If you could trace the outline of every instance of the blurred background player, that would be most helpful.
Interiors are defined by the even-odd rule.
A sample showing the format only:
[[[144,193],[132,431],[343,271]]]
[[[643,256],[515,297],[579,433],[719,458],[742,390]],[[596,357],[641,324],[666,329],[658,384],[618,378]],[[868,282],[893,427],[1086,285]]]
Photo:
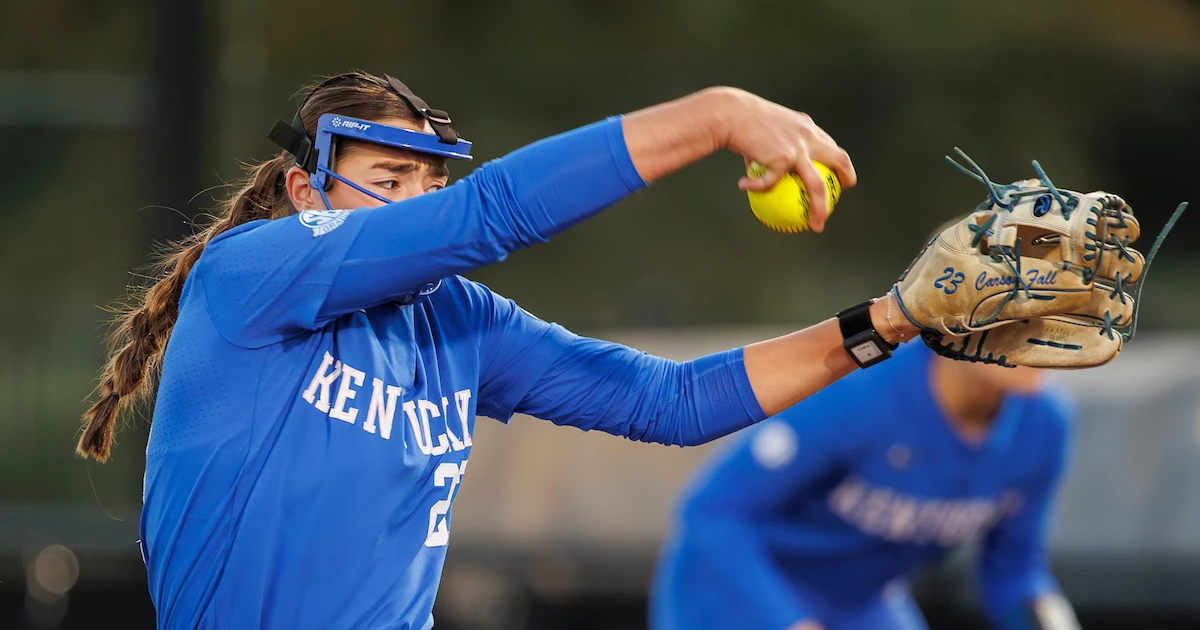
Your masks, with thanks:
[[[1061,596],[1047,566],[1044,545],[1047,517],[1065,465],[1073,410],[1061,394],[1043,382],[1041,371],[950,361],[912,343],[882,367],[854,374],[743,434],[696,476],[680,502],[674,530],[661,556],[651,599],[651,626],[656,630],[919,630],[926,626],[905,582],[914,569],[933,562],[961,544],[983,539],[976,580],[987,616],[1003,630],[1068,630],[1077,627],[1071,607]]]

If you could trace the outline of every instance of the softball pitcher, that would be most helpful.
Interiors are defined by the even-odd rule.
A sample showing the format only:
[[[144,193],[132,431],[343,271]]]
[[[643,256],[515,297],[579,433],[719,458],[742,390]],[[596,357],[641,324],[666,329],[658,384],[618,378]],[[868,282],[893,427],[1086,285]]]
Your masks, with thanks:
[[[514,250],[545,241],[671,172],[724,148],[768,167],[765,177],[740,181],[741,188],[765,190],[791,171],[813,192],[812,228],[822,230],[828,209],[813,159],[833,167],[846,188],[857,182],[850,158],[809,117],[734,88],[717,88],[548,138],[484,165],[450,187],[446,162],[470,159],[471,144],[457,135],[446,112],[431,108],[396,79],[355,72],[335,77],[311,89],[292,123],[279,122],[270,136],[284,151],[257,166],[208,227],[175,247],[154,283],[122,320],[77,449],[102,461],[109,456],[117,416],[132,402],[154,396],[154,415],[148,443],[141,534],[151,593],[161,628],[428,628],[451,528],[451,506],[469,462],[477,413],[506,421],[516,412],[643,441],[682,445],[705,443],[777,413],[856,369],[885,360],[896,343],[950,321],[971,322],[981,299],[1012,287],[976,291],[967,286],[953,301],[933,301],[907,316],[898,293],[850,308],[832,319],[787,336],[680,363],[570,333],[459,274],[502,260]],[[1032,318],[1084,308],[1078,302],[1028,301],[1018,295],[1005,307]],[[976,264],[977,252],[936,252],[936,263]],[[910,305],[932,287],[923,281],[902,294]],[[998,327],[1014,320],[1004,316],[981,324]]]

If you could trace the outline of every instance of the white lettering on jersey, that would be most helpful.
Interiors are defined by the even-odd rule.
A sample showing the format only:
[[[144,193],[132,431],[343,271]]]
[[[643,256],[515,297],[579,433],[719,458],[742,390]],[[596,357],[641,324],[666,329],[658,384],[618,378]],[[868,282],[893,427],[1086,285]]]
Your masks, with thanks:
[[[414,438],[421,453],[427,455],[432,455],[432,448],[427,434],[422,428],[422,424],[416,413],[416,402],[412,401],[406,401],[402,404],[402,408],[409,422]]]
[[[472,446],[472,440],[469,425],[469,409],[471,394],[471,390],[468,389],[455,392],[454,396],[463,436],[462,441],[464,447],[468,447]]]
[[[936,544],[947,547],[955,546],[982,536],[1000,520],[1015,513],[1020,505],[1011,492],[996,499],[940,500],[909,496],[888,488],[873,486],[860,479],[852,478],[844,481],[830,494],[827,504],[830,510],[851,525],[866,533],[892,542],[911,544]]]
[[[451,450],[456,452],[464,449],[465,445],[455,434],[449,425],[450,416],[448,412],[449,401],[446,397],[442,397],[442,416],[446,422],[446,435],[450,442],[450,446]]]
[[[470,389],[454,391],[453,397],[457,414],[457,424],[461,429],[461,438],[451,426],[450,397],[439,396],[440,405],[428,399],[415,399],[402,402],[401,409],[407,418],[418,450],[424,455],[435,456],[462,451],[472,446],[470,403],[473,394]],[[359,389],[363,386],[367,377],[366,373],[340,361],[327,351],[307,387],[301,394],[302,399],[330,417],[352,425],[358,419],[359,409],[354,405]],[[378,435],[385,440],[390,440],[398,400],[404,392],[403,388],[389,384],[378,378],[372,378],[372,388],[366,418],[362,426],[365,432]],[[338,382],[336,396],[332,396],[334,381]]]
[[[358,412],[357,408],[346,408],[347,401],[355,399],[357,392],[351,389],[351,382],[355,386],[361,387],[364,383],[365,373],[348,365],[343,365],[341,379],[337,397],[334,407],[329,413],[329,417],[344,421],[351,424],[355,422]]]
[[[322,362],[307,389],[303,392],[302,396],[305,401],[313,405],[318,410],[324,413],[329,413],[330,385],[340,376],[342,369],[341,361],[336,361],[330,353],[326,350]],[[315,393],[320,387],[320,397],[316,400]],[[332,364],[332,370],[329,369]]]
[[[386,385],[386,401],[385,403],[384,382],[377,378],[372,381],[373,388],[367,416],[363,429],[372,434],[376,433],[376,425],[378,421],[379,435],[384,439],[390,439],[397,398],[403,391],[400,387],[392,385]]]
[[[441,417],[438,406],[427,400],[417,400],[417,406],[420,412],[422,428],[426,442],[433,445],[432,441],[430,420]],[[449,447],[446,436],[443,432],[437,435],[437,444],[432,447],[431,453],[434,457],[442,455],[448,451]]]
[[[463,461],[461,465],[453,462],[442,462],[435,471],[433,482],[435,487],[445,487],[449,481],[449,486],[446,498],[435,502],[430,510],[427,537],[424,544],[428,547],[447,546],[449,539],[449,511],[457,489],[465,472],[467,461]]]

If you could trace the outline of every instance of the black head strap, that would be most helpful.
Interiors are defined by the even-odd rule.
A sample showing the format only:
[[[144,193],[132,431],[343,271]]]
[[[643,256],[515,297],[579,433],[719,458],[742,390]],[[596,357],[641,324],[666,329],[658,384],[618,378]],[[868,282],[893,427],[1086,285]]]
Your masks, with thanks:
[[[290,125],[282,120],[278,120],[268,135],[268,139],[295,157],[297,164],[311,173],[315,173],[317,166],[317,153],[314,149],[312,140],[306,133],[299,112],[303,107],[303,102]],[[387,86],[397,94],[409,107],[414,113],[428,122],[438,136],[440,142],[452,145],[458,143],[458,135],[451,127],[451,118],[447,112],[429,108],[425,101],[416,95],[403,83],[394,77],[384,74]],[[327,80],[311,90],[308,97],[325,86],[357,79],[348,75],[338,75]]]
[[[317,166],[317,153],[313,148],[312,140],[307,136],[302,121],[298,112],[290,125],[282,119],[278,120],[268,135],[268,139],[295,157],[296,163],[310,173],[315,173]]]
[[[428,121],[442,143],[455,145],[458,141],[458,135],[451,127],[452,121],[448,113],[443,110],[437,110],[429,108],[425,101],[416,95],[403,83],[390,75],[384,74],[385,78],[393,91],[418,115]]]
[[[313,94],[328,86],[345,83],[349,83],[359,80],[354,73],[332,76],[311,89],[298,108],[293,120],[290,125],[282,119],[278,119],[267,138],[284,150],[294,156],[296,163],[310,173],[316,173],[318,159],[317,152],[314,148],[312,139],[308,136],[299,113]]]

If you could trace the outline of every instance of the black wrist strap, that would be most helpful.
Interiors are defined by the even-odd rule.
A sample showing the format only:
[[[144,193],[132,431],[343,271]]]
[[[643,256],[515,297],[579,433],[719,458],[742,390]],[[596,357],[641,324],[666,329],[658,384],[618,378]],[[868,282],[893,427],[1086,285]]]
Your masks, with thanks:
[[[841,311],[836,315],[843,338],[848,339],[861,332],[874,329],[870,316],[870,307],[873,302],[869,301],[848,308]]]
[[[891,357],[891,353],[898,345],[886,342],[878,333],[874,327],[870,317],[870,307],[873,302],[868,301],[838,312],[836,316],[843,339],[843,347],[854,361],[862,368],[870,367]]]

